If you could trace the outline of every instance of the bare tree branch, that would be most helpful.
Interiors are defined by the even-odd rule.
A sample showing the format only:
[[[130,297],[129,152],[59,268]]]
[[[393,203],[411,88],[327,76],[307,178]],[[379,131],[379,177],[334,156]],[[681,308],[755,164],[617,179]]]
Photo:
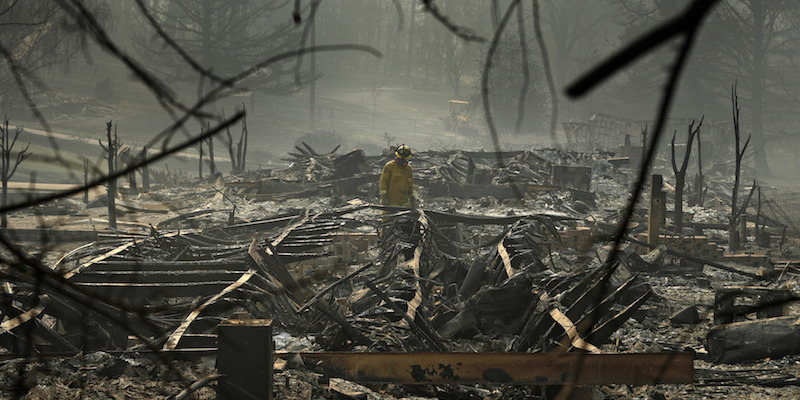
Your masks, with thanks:
[[[700,25],[703,19],[719,0],[695,0],[685,12],[657,27],[613,55],[608,59],[598,65],[567,87],[567,94],[571,97],[579,97],[584,95],[596,86],[663,43],[677,36],[683,36],[694,35],[693,31]]]
[[[556,146],[561,147],[557,136],[557,130],[559,103],[558,94],[556,89],[548,52],[542,33],[540,23],[539,0],[532,0],[533,10],[533,21],[535,34],[542,58],[542,62],[551,99],[550,128],[550,133],[551,139]]]
[[[484,42],[486,39],[478,35],[470,29],[466,27],[456,25],[449,21],[449,19],[441,13],[436,5],[434,0],[421,0],[425,11],[429,13],[446,28],[451,32],[460,38],[466,41]]]

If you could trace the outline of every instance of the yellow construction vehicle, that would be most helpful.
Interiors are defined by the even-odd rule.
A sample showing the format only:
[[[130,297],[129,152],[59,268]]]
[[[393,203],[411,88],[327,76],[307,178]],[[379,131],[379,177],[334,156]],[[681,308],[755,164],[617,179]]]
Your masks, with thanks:
[[[457,133],[468,134],[476,132],[477,130],[472,124],[469,118],[469,103],[465,101],[455,100],[449,100],[450,108],[448,116],[440,118],[442,121],[446,130]]]

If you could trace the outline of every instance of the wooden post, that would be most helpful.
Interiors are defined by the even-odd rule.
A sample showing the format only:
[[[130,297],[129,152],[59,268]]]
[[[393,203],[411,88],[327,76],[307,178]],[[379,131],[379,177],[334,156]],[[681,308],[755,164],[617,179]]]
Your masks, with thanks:
[[[218,325],[218,345],[217,368],[220,374],[225,375],[220,381],[218,396],[219,400],[249,399],[272,400],[273,341],[272,336],[272,320],[259,319],[249,320],[225,320]]]
[[[142,189],[145,191],[149,191],[150,187],[149,168],[149,164],[144,164],[141,169],[142,179]],[[141,160],[147,160],[147,148],[145,145],[142,152]]]
[[[216,167],[214,158],[213,137],[214,136],[210,136],[206,139],[208,151],[209,163],[210,173],[211,179],[214,179],[214,175],[216,175]],[[207,122],[206,132],[209,132],[211,130],[210,126],[210,122]]]
[[[666,213],[665,193],[662,189],[663,177],[660,175],[655,174],[651,176],[650,199],[648,218],[648,244],[658,245],[660,228],[664,222]]]
[[[117,189],[116,186],[116,178],[112,178],[107,185],[107,204],[108,212],[109,228],[113,229],[117,229],[116,217],[115,198]],[[112,120],[107,123],[107,132],[108,146],[107,150],[108,154],[108,174],[111,175],[115,174],[117,144],[116,137],[112,137]]]
[[[677,131],[674,132],[671,143],[671,161],[672,167],[675,177],[675,195],[673,219],[674,231],[680,237],[683,233],[683,195],[685,186],[688,164],[691,156],[692,146],[694,142],[694,136],[698,133],[703,122],[702,118],[696,128],[694,127],[695,121],[692,121],[688,128],[688,136],[685,150],[683,160],[680,167],[677,166],[676,157],[675,141]]]
[[[199,161],[198,165],[199,173],[199,178],[202,179],[203,175],[202,170],[203,172],[203,164],[202,166],[203,160],[203,143],[202,139],[199,143]],[[201,133],[202,135],[202,131],[201,129]]]
[[[84,161],[84,186],[87,188],[84,192],[83,200],[84,204],[88,204],[89,200],[88,176],[89,166],[89,162],[86,158],[82,161]]]
[[[761,190],[760,185],[758,188],[758,200],[755,221],[755,229],[754,234],[756,242],[758,246],[762,246],[762,240],[760,240],[761,232],[760,228],[761,212],[762,201]]]

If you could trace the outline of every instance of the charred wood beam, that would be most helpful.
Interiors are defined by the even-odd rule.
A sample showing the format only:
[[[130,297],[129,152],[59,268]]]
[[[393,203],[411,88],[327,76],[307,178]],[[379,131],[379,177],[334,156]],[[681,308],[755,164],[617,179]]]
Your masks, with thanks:
[[[248,251],[248,261],[252,264],[254,269],[270,279],[274,283],[282,289],[285,294],[289,296],[290,304],[295,311],[299,310],[298,302],[302,302],[312,297],[310,290],[302,287],[288,270],[280,258],[275,255],[275,248],[279,246],[284,247],[290,247],[281,242],[290,235],[291,231],[303,225],[310,219],[317,218],[319,214],[311,217],[307,210],[304,215],[287,228],[265,248],[258,247],[257,240],[253,240]],[[341,314],[334,310],[330,309],[318,300],[312,303],[321,313],[341,326],[344,331],[359,344],[372,345],[371,341],[351,326]]]
[[[40,316],[45,312],[47,303],[49,302],[49,296],[44,295],[39,297],[36,306],[27,311],[23,311],[12,303],[0,303],[0,308],[8,319],[0,325],[0,336],[3,336],[0,340],[5,348],[12,352],[23,352],[28,341],[28,333],[29,333],[51,344],[53,347],[50,351],[63,352],[74,354],[78,353],[80,350],[61,335],[53,330],[41,321]],[[14,330],[20,331],[22,327],[26,327],[31,330],[28,332],[14,332]],[[38,344],[33,350],[38,353]],[[37,344],[40,340],[36,340]]]
[[[314,150],[311,146],[304,142],[301,142],[310,155],[317,157],[321,156],[319,153]]]
[[[619,329],[630,316],[652,295],[652,292],[646,292],[632,303],[618,313],[613,317],[595,329],[587,336],[586,340],[599,346],[605,343],[617,329]]]
[[[290,153],[287,153],[298,158],[306,158],[302,156],[308,157],[312,155],[306,150],[300,147],[295,145],[294,148],[299,151],[301,155]]]
[[[81,271],[81,270],[89,267],[96,262],[102,261],[106,259],[116,255],[124,251],[133,246],[136,242],[132,241],[115,248],[82,264],[76,268],[64,274],[64,279],[69,279],[73,276]]]
[[[634,275],[620,286],[612,293],[607,296],[604,300],[594,308],[583,315],[576,325],[579,333],[583,335],[589,332],[601,318],[609,312],[613,305],[617,303],[623,294],[629,289],[638,281],[638,277]]]
[[[544,334],[550,330],[555,322],[549,314],[548,309],[554,307],[550,303],[554,299],[546,292],[541,292],[534,306],[537,308],[525,314],[527,318],[522,328],[519,333],[513,341],[511,347],[511,352],[522,352],[530,348],[534,344],[533,340],[539,341]]]
[[[667,254],[694,262],[706,265],[729,272],[735,273],[740,275],[759,280],[763,280],[767,278],[753,273],[739,270],[735,268],[687,254],[671,249],[667,248]],[[654,250],[657,246],[628,237],[624,237],[623,240],[627,241],[634,244],[647,247]]]
[[[431,328],[423,323],[418,324],[413,317],[409,316],[408,310],[403,310],[382,291],[369,281],[365,281],[366,286],[398,315],[402,317],[408,324],[412,331],[418,335],[423,343],[427,344],[432,350],[443,351],[447,351],[447,348],[445,344]]]
[[[54,273],[44,279],[53,281],[41,286],[40,282],[34,283],[16,282],[18,290],[25,290],[35,293],[42,293],[48,295],[49,299],[45,312],[62,322],[67,332],[79,335],[88,325],[98,339],[119,343],[127,339],[128,334],[134,334],[141,338],[161,333],[163,326],[156,321],[144,315],[126,308],[120,308],[109,303],[109,299],[95,293],[90,294]],[[82,339],[86,338],[85,334],[71,342],[76,345],[84,343]]]
[[[132,271],[119,270],[115,271],[88,271],[77,275],[70,280],[77,283],[153,283],[167,284],[174,283],[202,282],[223,281],[234,281],[240,277],[244,271],[211,270],[199,271],[183,270],[161,271]]]
[[[217,335],[208,333],[185,333],[182,337],[178,346],[178,348],[190,349],[203,348],[215,348],[217,344]]]
[[[626,291],[637,281],[637,277],[633,276],[613,292],[604,298],[597,306],[580,316],[579,320],[575,322],[575,332],[580,338],[587,334],[595,327],[597,322],[603,317]],[[570,348],[570,344],[574,344],[574,339],[565,334],[557,341],[561,343],[563,349],[567,350]],[[568,310],[567,316],[570,314]]]
[[[239,271],[246,271],[247,269],[244,258],[240,260],[203,260],[181,261],[157,261],[153,260],[139,261],[123,260],[105,261],[97,262],[92,265],[91,272],[133,271],[136,272],[160,272],[172,270],[189,271],[201,272],[202,271],[216,271],[220,270]]]
[[[726,363],[742,362],[760,360],[766,358],[777,358],[792,354],[800,354],[800,323],[795,315],[791,317],[781,317],[740,322],[713,327],[709,332],[707,339],[707,346],[710,358],[715,362]]]
[[[310,218],[308,210],[304,210],[306,211],[296,219],[264,249],[258,246],[255,238],[251,243],[248,253],[248,260],[254,265],[254,269],[260,272],[286,291],[292,298],[296,302],[300,302],[309,297],[308,291],[301,286],[288,270],[281,260],[274,253],[274,249],[296,228],[306,223]]]
[[[306,302],[297,312],[300,313],[302,312],[319,299],[326,294],[336,288],[340,285],[350,280],[350,279],[371,267],[375,265],[371,263],[368,263],[357,270],[341,278],[327,287],[320,291],[313,297]]]
[[[89,311],[71,299],[53,293],[49,295],[43,312],[58,319],[67,332],[78,332],[88,327],[92,330],[103,330],[112,329],[114,323],[100,314]],[[115,312],[121,315],[130,316],[128,326],[133,331],[149,334],[160,334],[164,326],[152,318],[133,318],[131,313],[107,305],[107,312]],[[31,284],[23,283],[17,283],[17,292],[21,295],[15,295],[14,298],[26,307],[35,307],[37,298],[33,293],[37,293],[41,290]],[[78,345],[79,340],[72,343]],[[92,316],[87,319],[88,315]]]
[[[228,287],[232,282],[206,281],[208,282],[187,282],[153,283],[76,283],[75,286],[86,293],[108,299],[119,299],[142,300],[155,298],[172,297],[183,297],[208,296],[216,294]],[[247,287],[257,292],[262,292],[265,290],[251,284]]]
[[[285,238],[287,239],[274,247],[278,249],[290,247],[311,247],[322,246],[330,244],[333,240],[333,236],[327,236],[329,237],[324,237],[308,239],[302,239],[297,237],[293,237]]]
[[[296,252],[277,252],[278,257],[286,263],[296,262],[299,261],[322,257],[331,256],[331,251],[317,252]]]
[[[341,326],[345,333],[351,337],[356,343],[367,346],[371,346],[373,345],[372,341],[361,333],[361,332],[354,328],[338,310],[332,310],[325,305],[318,299],[313,302],[314,307],[327,317]]]
[[[197,308],[191,312],[181,324],[169,335],[163,348],[166,349],[172,349],[176,348],[182,336],[193,322],[203,311],[207,307],[213,304],[229,293],[239,288],[249,281],[248,280],[256,274],[256,271],[252,269],[241,275],[239,279],[220,290],[213,296],[207,300]]]
[[[273,251],[268,248],[264,249],[256,245],[256,240],[253,240],[248,253],[248,260],[255,270],[268,278],[288,294],[295,303],[304,301],[306,299],[311,297],[307,289],[302,287],[292,275],[280,259],[274,255]]]
[[[420,235],[419,240],[414,249],[413,257],[405,264],[412,269],[414,276],[414,287],[415,291],[414,296],[408,303],[406,314],[407,318],[413,321],[416,317],[415,313],[421,305],[423,299],[422,294],[422,288],[420,284],[421,276],[420,265],[425,243],[425,239],[429,232],[428,225],[429,227],[427,216],[423,210],[417,210],[418,216],[417,221],[418,225],[415,226]]]
[[[754,286],[737,286],[735,287],[726,287],[717,289],[715,293],[713,321],[715,325],[732,323],[737,316],[755,312],[757,318],[768,318],[783,316],[783,306],[792,301],[800,300],[800,296],[793,295],[790,290],[784,289],[778,289]],[[746,298],[751,299],[752,305],[746,305],[736,306],[734,301],[738,298]]]
[[[324,230],[320,230],[318,234],[304,234],[306,235],[296,234],[291,235],[286,239],[285,243],[311,243],[309,244],[323,243],[327,242],[329,239],[333,239],[336,235],[329,228]]]
[[[65,352],[75,354],[77,354],[80,350],[57,332],[52,329],[48,326],[36,315],[29,320],[28,324],[34,324],[31,328],[34,335],[50,343],[53,347],[52,351]],[[11,306],[17,311],[13,314],[5,313],[10,317],[17,317],[26,313],[18,308]],[[47,296],[43,296],[42,302],[46,304],[47,300]]]
[[[23,336],[7,331],[2,331],[0,334],[0,347],[7,350],[11,354],[17,354],[27,358],[31,355],[35,354],[38,356],[38,352]],[[25,350],[31,348],[32,348],[32,354],[25,354]],[[74,355],[74,353],[70,353],[69,355]]]
[[[28,348],[32,348],[31,343],[28,341],[27,332],[20,332],[20,327],[30,327],[31,321],[36,319],[44,310],[45,304],[38,304],[40,305],[23,312],[14,312],[14,317],[8,312],[16,310],[3,310],[9,318],[0,323],[0,344],[7,349],[13,352],[21,352]],[[33,348],[34,353],[38,352]]]
[[[470,266],[466,275],[461,284],[459,291],[459,296],[463,298],[468,298],[478,291],[484,280],[486,273],[486,263],[479,258],[476,258]]]
[[[432,220],[437,223],[443,222],[450,223],[462,223],[466,225],[506,225],[511,224],[520,220],[529,219],[545,219],[555,221],[564,221],[577,220],[577,218],[562,215],[550,214],[531,214],[511,216],[481,216],[441,212],[442,211],[425,210],[426,215]]]
[[[583,275],[580,279],[576,279],[581,275],[573,275],[573,279],[567,279],[564,283],[573,285],[565,290],[560,297],[560,303],[566,307],[575,308],[580,314],[586,306],[574,304],[580,300],[587,301],[593,299],[597,299],[598,293],[598,289],[602,293],[606,284],[602,282],[603,278],[608,276],[608,274],[613,273],[613,269],[596,268]],[[592,292],[591,298],[586,292]],[[574,315],[570,315],[571,318],[577,317]],[[569,282],[577,280],[577,283]],[[548,293],[558,293],[550,291]]]
[[[578,348],[593,353],[599,354],[600,350],[595,346],[585,341],[581,336],[577,329],[576,324],[557,308],[550,309],[550,315],[556,323],[558,323],[564,331],[566,338],[561,343],[562,346],[558,347],[556,351],[565,352],[572,347]]]
[[[514,274],[514,270],[512,266],[510,257],[509,257],[508,253],[503,244],[502,239],[497,246],[497,252],[499,257],[503,264],[504,270],[507,276],[507,278],[511,278]]]
[[[600,301],[605,292],[609,287],[610,283],[608,281],[616,268],[609,268],[600,270],[603,272],[598,279],[594,279],[586,290],[584,290],[581,296],[570,305],[566,312],[567,317],[572,320],[575,320],[586,313],[587,310],[595,307]],[[588,274],[587,277],[592,277],[596,274]]]

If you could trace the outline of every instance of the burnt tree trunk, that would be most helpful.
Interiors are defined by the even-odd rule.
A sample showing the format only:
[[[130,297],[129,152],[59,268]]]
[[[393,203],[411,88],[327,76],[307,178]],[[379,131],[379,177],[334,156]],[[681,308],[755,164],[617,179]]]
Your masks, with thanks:
[[[84,204],[88,204],[89,200],[88,176],[89,168],[89,163],[88,159],[84,159],[84,187],[85,187],[83,199]]]
[[[752,361],[767,358],[777,358],[793,354],[800,354],[800,321],[795,317],[781,317],[755,320],[716,326],[711,329],[707,337],[707,346],[709,355],[713,361],[721,363],[728,363]]]
[[[210,176],[213,178],[216,174],[216,168],[214,156],[213,140],[213,136],[210,136],[206,139],[208,151]],[[209,122],[206,128],[206,132],[210,132],[210,124]]]
[[[683,195],[685,184],[686,172],[691,155],[692,145],[694,141],[694,137],[699,131],[702,125],[703,119],[701,120],[695,129],[694,126],[694,121],[689,125],[687,142],[683,160],[680,168],[678,168],[676,163],[675,140],[676,136],[674,132],[671,144],[671,162],[676,181],[675,190],[675,199],[673,219],[675,230],[678,235],[682,235],[683,221]]]
[[[0,160],[0,179],[2,182],[2,191],[0,203],[4,209],[7,205],[8,182],[14,174],[17,168],[31,153],[28,152],[29,144],[16,155],[15,162],[11,162],[13,148],[22,130],[21,128],[17,127],[12,139],[7,118],[0,128],[0,153],[2,156],[2,160]],[[7,227],[7,212],[0,213],[0,225],[3,229]]]
[[[248,137],[248,131],[246,123],[246,113],[242,120],[242,131],[239,142],[237,147],[238,159],[238,165],[239,171],[244,172],[245,168]]]
[[[108,181],[107,188],[107,204],[108,210],[109,228],[116,229],[117,225],[116,220],[115,198],[117,189],[116,188],[116,178],[113,178]],[[112,136],[112,120],[107,123],[107,133],[108,147],[106,148],[108,157],[108,172],[109,176],[113,176],[116,172],[115,163],[116,165],[116,140]]]
[[[729,249],[731,252],[738,251],[740,247],[740,238],[738,232],[738,219],[743,209],[738,208],[737,204],[741,173],[741,161],[750,141],[750,136],[746,141],[744,146],[740,146],[740,140],[741,136],[740,131],[738,98],[736,90],[736,86],[734,86],[731,95],[732,101],[735,144],[735,178],[732,192],[731,209],[731,214],[729,224]]]
[[[204,156],[203,149],[203,141],[201,140],[198,145],[199,145],[199,157],[198,166],[199,178],[202,179],[203,175],[203,154]]]
[[[141,170],[142,178],[142,189],[147,192],[150,188],[149,167],[148,168],[149,163],[144,163]],[[142,151],[141,161],[147,160],[147,147],[145,146]]]
[[[704,204],[706,190],[705,190],[703,170],[702,155],[702,143],[700,131],[698,129],[697,136],[697,154],[698,152],[697,165],[698,171],[695,180],[694,189],[695,191],[694,198],[691,204],[700,206]]]

